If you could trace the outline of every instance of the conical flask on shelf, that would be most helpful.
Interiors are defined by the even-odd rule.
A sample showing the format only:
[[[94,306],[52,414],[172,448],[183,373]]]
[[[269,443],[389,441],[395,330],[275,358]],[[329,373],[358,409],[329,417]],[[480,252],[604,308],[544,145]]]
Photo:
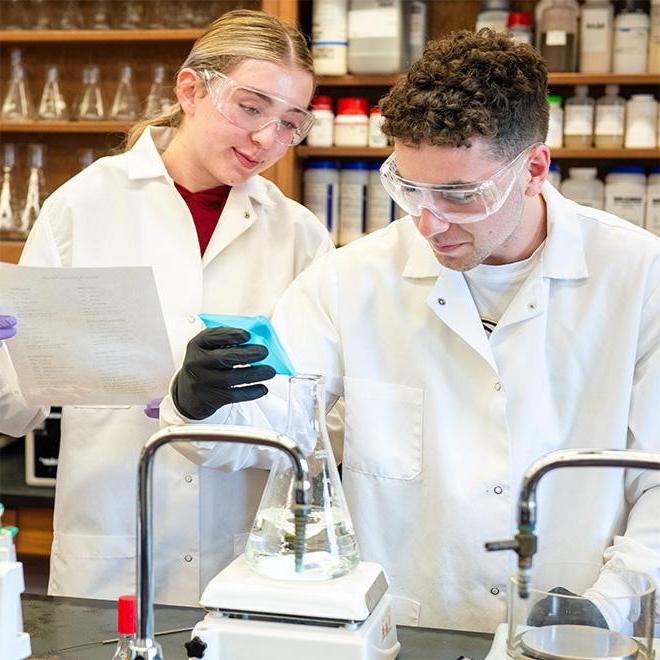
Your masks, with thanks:
[[[29,170],[25,200],[21,213],[19,228],[20,233],[24,236],[28,234],[40,212],[45,195],[44,164],[44,145],[40,144],[29,144]]]
[[[12,120],[28,120],[34,118],[34,106],[26,77],[20,49],[12,49],[10,57],[10,78],[0,114],[3,119]]]
[[[82,10],[78,0],[64,0],[62,4],[62,12],[59,21],[59,29],[66,30],[78,30],[84,27],[84,19]]]
[[[14,144],[6,143],[3,146],[2,180],[0,191],[0,232],[5,233],[10,233],[17,230],[17,223],[18,215],[16,203],[16,195],[14,174],[16,162],[16,148]]]
[[[101,120],[105,118],[105,105],[100,84],[100,74],[99,67],[95,65],[89,65],[84,68],[82,76],[83,87],[77,109],[77,117],[81,120]]]
[[[352,570],[359,563],[359,550],[330,443],[325,420],[325,403],[324,380],[321,376],[299,374],[289,379],[289,403],[286,435],[300,446],[307,456],[310,474],[310,511],[306,521],[304,554],[302,566],[296,566],[294,552],[295,522],[295,474],[287,456],[279,457],[272,467],[246,547],[245,554],[248,564],[261,575],[277,579],[323,580],[341,576]]]
[[[38,113],[38,117],[42,119],[55,120],[64,120],[68,118],[68,108],[60,87],[59,78],[59,71],[56,65],[51,64],[46,66],[46,79],[39,104]]]
[[[145,117],[152,118],[168,111],[171,103],[168,86],[166,83],[166,66],[162,64],[158,64],[154,66],[152,83],[147,98],[145,110]]]
[[[134,120],[138,117],[139,111],[139,106],[133,84],[133,70],[131,65],[125,64],[120,67],[119,79],[118,86],[113,101],[110,113],[110,118],[116,120]]]

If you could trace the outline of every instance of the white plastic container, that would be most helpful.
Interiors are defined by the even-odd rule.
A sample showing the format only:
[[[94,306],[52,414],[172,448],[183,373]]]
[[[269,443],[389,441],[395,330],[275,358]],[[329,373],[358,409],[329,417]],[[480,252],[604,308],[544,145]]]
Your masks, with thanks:
[[[367,114],[368,102],[366,98],[356,97],[345,97],[338,99],[337,110],[337,114],[334,121],[334,146],[357,146],[366,147],[368,144],[368,126],[369,120]]]
[[[312,12],[312,34],[311,49],[314,62],[314,70],[317,75],[343,75],[347,73],[347,52],[348,48],[347,25],[348,0],[314,0]]]
[[[507,30],[514,40],[520,43],[532,44],[533,40],[532,27],[532,15],[524,12],[511,12],[508,17],[507,26]]]
[[[339,174],[335,161],[322,159],[310,159],[305,170],[303,180],[304,185],[303,196],[303,203],[305,207],[312,211],[327,229],[334,242],[338,244],[339,230],[338,218],[339,214]]]
[[[575,95],[567,100],[564,107],[564,147],[591,147],[593,140],[593,125],[595,101],[588,96],[588,86],[584,85],[577,85],[575,88]]]
[[[569,177],[563,180],[560,187],[562,195],[580,204],[599,209],[604,209],[604,183],[597,178],[597,168],[583,167],[576,167],[574,168],[569,168]]]
[[[656,167],[652,173],[648,176],[646,196],[645,228],[660,237],[660,167]]]
[[[660,0],[651,0],[650,19],[650,26],[647,69],[648,73],[656,73],[660,72]]]
[[[556,162],[552,161],[550,164],[548,173],[547,177],[547,181],[554,187],[558,190],[560,189],[561,181],[561,175],[558,168]]]
[[[402,0],[350,0],[348,16],[348,70],[355,74],[387,74],[401,71],[406,55],[406,50],[403,35],[403,9]]]
[[[612,3],[608,0],[585,0],[580,13],[579,72],[607,72],[611,71],[613,32],[614,8]]]
[[[384,135],[381,129],[382,124],[384,120],[378,107],[374,106],[370,111],[368,127],[368,146],[376,148],[385,147],[388,145],[387,136]]]
[[[334,114],[332,110],[332,99],[328,96],[317,96],[313,98],[311,110],[315,119],[314,123],[306,138],[308,146],[323,147],[329,147],[333,145],[334,123]]]
[[[562,98],[556,95],[549,95],[548,102],[550,107],[549,112],[549,120],[548,133],[546,139],[546,145],[551,148],[561,148],[563,145],[563,118],[564,114],[561,106]]]
[[[390,197],[384,188],[380,180],[379,171],[382,162],[373,162],[369,164],[369,176],[367,210],[367,223],[366,228],[368,233],[385,227],[398,218],[398,208],[395,202]]]
[[[597,148],[622,148],[624,143],[625,123],[625,111],[626,103],[624,99],[618,96],[619,85],[606,85],[605,90],[605,95],[597,100],[596,105],[594,136],[594,143]]]
[[[625,148],[653,148],[656,146],[657,134],[657,122],[658,104],[652,94],[633,94],[626,104],[626,120],[625,143]]]
[[[409,69],[412,63],[418,59],[421,55],[428,39],[428,8],[426,0],[407,0],[404,4],[404,19],[406,38],[406,59],[404,65],[404,69]]]
[[[649,16],[639,4],[633,8],[627,7],[614,18],[614,25],[613,64],[612,70],[616,73],[646,73],[648,43],[650,24]]]
[[[613,167],[606,177],[605,196],[605,210],[633,223],[639,226],[644,226],[644,220],[646,201],[646,180],[643,167],[635,165],[622,165]]]
[[[339,237],[339,245],[344,245],[366,234],[367,220],[367,207],[369,176],[368,165],[366,161],[344,162],[340,175]]]
[[[483,28],[489,28],[497,32],[506,32],[510,6],[509,0],[483,0],[482,5],[482,9],[477,16],[475,28],[477,32]]]

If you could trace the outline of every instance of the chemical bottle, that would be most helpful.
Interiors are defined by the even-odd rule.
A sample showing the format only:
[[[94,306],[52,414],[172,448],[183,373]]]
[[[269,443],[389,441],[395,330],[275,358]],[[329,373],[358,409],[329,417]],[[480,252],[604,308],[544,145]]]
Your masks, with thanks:
[[[477,32],[483,28],[489,28],[497,32],[506,32],[510,8],[510,4],[509,0],[482,0],[482,8],[477,16],[475,28]]]
[[[386,147],[388,143],[387,136],[383,133],[381,129],[384,119],[378,106],[373,106],[370,111],[368,127],[368,147],[379,148]]]
[[[337,110],[337,114],[334,120],[334,146],[359,146],[366,147],[368,144],[368,124],[369,120],[367,115],[368,99],[361,97],[343,97],[338,99]]]
[[[392,200],[380,181],[379,170],[382,162],[377,161],[369,163],[369,174],[367,208],[367,224],[366,229],[367,233],[386,227],[398,217],[398,208],[394,200]]]
[[[612,52],[614,7],[610,0],[586,0],[580,11],[580,49],[579,72],[610,72],[612,64]]]
[[[348,47],[347,16],[348,0],[314,0],[312,10],[312,34],[311,47],[314,65],[314,71],[316,75],[345,75],[347,71],[347,51]]]
[[[561,176],[558,167],[555,161],[551,161],[549,168],[548,174],[546,179],[555,189],[559,190],[561,182]]]
[[[348,71],[355,74],[388,74],[398,72],[402,70],[406,55],[403,33],[403,0],[350,0],[348,16]]]
[[[604,183],[597,178],[597,168],[593,167],[575,167],[568,169],[569,177],[565,179],[561,182],[560,189],[562,195],[580,204],[599,209],[604,209]]]
[[[654,148],[657,143],[657,124],[658,104],[653,95],[649,94],[633,94],[626,104],[626,115],[625,148]]]
[[[535,5],[534,12],[535,38],[534,43],[536,48],[540,53],[541,49],[542,40],[541,25],[541,20],[543,12],[546,8],[553,4],[554,0],[541,0]],[[579,12],[579,5],[577,0],[572,0],[572,3],[576,11]]]
[[[120,65],[119,72],[119,80],[109,115],[111,119],[133,121],[138,117],[139,111],[139,107],[133,81],[133,67],[128,64]]]
[[[40,212],[44,200],[46,195],[44,172],[44,145],[40,144],[30,144],[28,150],[29,171],[25,197],[25,201],[22,208],[19,229],[20,234],[24,237],[28,234]]]
[[[335,161],[324,159],[310,159],[306,165],[303,181],[303,205],[317,216],[319,220],[327,229],[333,241],[337,244],[339,236],[338,214],[339,206],[339,175]]]
[[[605,87],[605,95],[599,98],[596,103],[595,116],[594,143],[597,148],[622,148],[624,143],[625,113],[626,101],[618,96],[619,86],[612,84]]]
[[[645,73],[647,64],[647,56],[650,20],[645,8],[644,0],[624,0],[619,4],[622,8],[614,20],[613,65],[612,70],[616,73]]]
[[[576,71],[577,63],[577,32],[578,12],[572,0],[556,0],[544,9],[541,18],[540,30],[542,34],[541,47],[541,54],[545,60],[549,71],[564,72]]]
[[[517,42],[530,44],[533,42],[532,25],[532,14],[521,12],[511,12],[508,17],[507,30]]]
[[[605,196],[605,210],[633,223],[643,227],[646,202],[646,179],[643,166],[634,165],[618,165],[613,167],[606,177]]]
[[[652,170],[648,177],[647,184],[646,199],[645,228],[660,237],[660,166],[656,166]]]
[[[64,120],[68,118],[68,107],[61,90],[59,79],[59,71],[57,65],[51,64],[46,66],[46,78],[39,105],[38,112],[39,119],[56,120]]]
[[[11,233],[17,230],[18,211],[14,175],[16,163],[16,146],[12,143],[4,143],[3,148],[2,177],[2,181],[0,189],[0,233]]]
[[[588,85],[577,85],[575,88],[575,95],[567,100],[565,104],[564,139],[564,147],[591,147],[593,139],[593,125],[595,101],[588,96]]]
[[[117,623],[118,641],[113,660],[130,660],[131,654],[130,643],[136,634],[136,595],[123,595],[118,597],[117,616]]]
[[[289,403],[286,435],[298,445],[306,455],[310,476],[310,509],[304,530],[304,552],[302,565],[295,565],[296,521],[294,511],[294,472],[288,457],[281,455],[272,467],[246,547],[245,556],[247,563],[260,574],[275,579],[327,580],[346,574],[359,563],[359,552],[351,518],[348,510],[329,439],[325,419],[326,414],[324,380],[322,376],[299,374],[289,379]]]
[[[311,146],[322,147],[329,147],[333,145],[334,120],[334,114],[332,108],[332,98],[329,96],[316,96],[312,99],[311,110],[315,120],[313,125],[307,136],[307,144]]]
[[[562,100],[561,96],[553,95],[548,96],[549,110],[549,121],[548,132],[546,140],[546,145],[551,148],[561,148],[563,145],[563,125],[564,113],[561,106]]]
[[[650,26],[647,71],[650,73],[660,73],[660,0],[651,0],[650,17]]]
[[[428,37],[428,9],[426,0],[409,0],[404,3],[404,21],[406,40],[405,38],[406,55],[403,67],[405,71],[421,56],[426,44]]]
[[[339,245],[344,245],[363,236],[366,232],[368,188],[369,180],[368,163],[364,161],[344,162],[340,174],[339,234]]]

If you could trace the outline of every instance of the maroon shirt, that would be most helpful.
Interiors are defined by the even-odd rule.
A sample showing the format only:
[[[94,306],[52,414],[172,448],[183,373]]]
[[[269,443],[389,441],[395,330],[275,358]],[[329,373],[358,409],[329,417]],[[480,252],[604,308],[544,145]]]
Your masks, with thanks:
[[[231,187],[224,185],[196,192],[191,192],[179,184],[174,182],[175,187],[186,203],[192,215],[197,233],[201,254],[203,255],[208,245],[226,203]]]

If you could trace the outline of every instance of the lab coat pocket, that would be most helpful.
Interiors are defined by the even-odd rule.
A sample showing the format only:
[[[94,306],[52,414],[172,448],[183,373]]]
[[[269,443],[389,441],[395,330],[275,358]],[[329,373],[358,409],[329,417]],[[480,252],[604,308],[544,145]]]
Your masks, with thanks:
[[[343,462],[345,468],[352,471],[379,477],[407,480],[415,479],[422,472],[423,436],[423,389],[349,377],[344,378],[345,412],[345,440]]]

